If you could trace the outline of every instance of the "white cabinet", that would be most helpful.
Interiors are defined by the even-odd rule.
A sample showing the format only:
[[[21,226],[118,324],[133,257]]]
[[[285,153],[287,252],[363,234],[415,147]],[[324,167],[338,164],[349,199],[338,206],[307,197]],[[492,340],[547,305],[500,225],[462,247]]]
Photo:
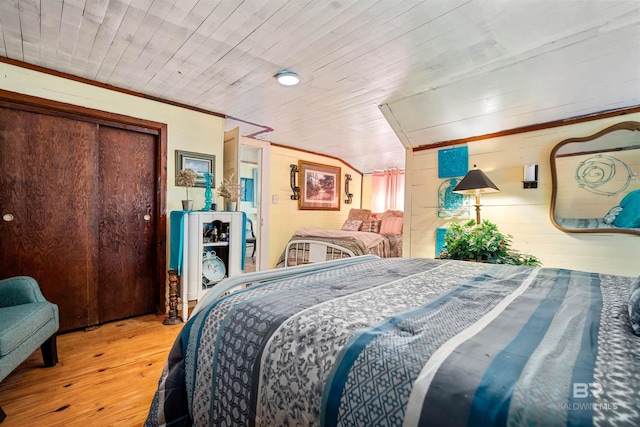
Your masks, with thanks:
[[[183,242],[182,303],[183,318],[186,322],[188,310],[188,301],[199,300],[206,292],[223,278],[242,274],[243,236],[245,224],[245,217],[243,212],[194,211],[189,213],[185,219],[184,227]]]

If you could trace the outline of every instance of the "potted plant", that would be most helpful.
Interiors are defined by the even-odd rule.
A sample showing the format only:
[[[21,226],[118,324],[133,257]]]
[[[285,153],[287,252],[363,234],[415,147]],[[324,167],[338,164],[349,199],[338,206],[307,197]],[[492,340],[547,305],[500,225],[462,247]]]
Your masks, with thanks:
[[[180,171],[177,176],[176,181],[177,185],[185,187],[186,191],[186,199],[182,200],[183,210],[187,211],[192,210],[193,204],[193,200],[189,200],[188,188],[194,186],[197,178],[196,172],[189,168],[185,168]]]
[[[501,233],[496,225],[486,220],[477,225],[472,219],[465,223],[453,223],[447,229],[444,239],[444,250],[440,253],[439,258],[469,260],[499,264],[538,266],[542,265],[535,256],[520,253],[510,247],[512,236]]]
[[[223,197],[227,200],[226,207],[228,211],[236,211],[237,202],[239,198],[242,191],[242,187],[238,181],[234,179],[234,173],[231,176],[224,179],[218,191],[219,196]]]

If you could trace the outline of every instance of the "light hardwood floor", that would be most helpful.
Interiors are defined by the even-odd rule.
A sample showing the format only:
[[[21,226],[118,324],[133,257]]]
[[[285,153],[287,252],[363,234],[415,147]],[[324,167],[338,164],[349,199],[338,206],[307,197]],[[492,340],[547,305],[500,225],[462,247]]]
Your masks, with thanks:
[[[1,427],[26,426],[141,426],[144,422],[168,353],[183,324],[165,326],[162,322],[167,316],[148,315],[101,325],[94,330],[68,333],[58,336],[59,364],[53,368],[45,368],[39,350],[0,383],[0,405],[8,415]]]
[[[245,267],[244,272],[246,273],[253,272],[256,270],[255,259],[249,256],[245,258]]]

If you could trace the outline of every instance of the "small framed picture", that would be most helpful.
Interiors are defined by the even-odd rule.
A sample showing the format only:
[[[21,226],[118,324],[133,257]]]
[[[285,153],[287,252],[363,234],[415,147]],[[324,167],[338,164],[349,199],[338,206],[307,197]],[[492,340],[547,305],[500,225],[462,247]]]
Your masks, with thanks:
[[[340,185],[341,169],[337,167],[308,162],[303,161],[299,161],[300,198],[298,201],[298,209],[303,210],[340,210]]]
[[[195,187],[206,187],[205,180],[205,173],[209,173],[215,176],[215,156],[199,153],[176,150],[176,178],[182,169],[192,169],[198,176],[196,180]],[[212,188],[215,188],[214,183],[216,181],[212,179]]]

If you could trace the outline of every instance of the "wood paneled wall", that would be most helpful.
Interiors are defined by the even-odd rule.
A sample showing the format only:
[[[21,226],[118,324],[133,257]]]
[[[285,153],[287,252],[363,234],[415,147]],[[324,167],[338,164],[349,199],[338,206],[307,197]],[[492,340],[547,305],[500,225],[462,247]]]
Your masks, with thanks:
[[[619,117],[614,117],[566,126],[476,141],[468,143],[470,169],[475,163],[500,188],[500,193],[488,194],[482,197],[482,218],[497,224],[501,230],[513,236],[513,246],[518,250],[537,256],[545,267],[559,267],[632,276],[640,275],[640,240],[638,236],[612,233],[592,234],[573,234],[565,233],[554,227],[550,220],[551,181],[550,162],[550,152],[556,144],[568,138],[591,135],[613,124],[624,121],[640,121],[640,112]],[[435,257],[436,228],[446,226],[451,220],[438,218],[437,209],[439,180],[437,165],[438,149],[408,152],[406,170],[405,231],[404,255],[416,257]],[[523,189],[523,164],[539,164],[539,185],[537,189]]]

